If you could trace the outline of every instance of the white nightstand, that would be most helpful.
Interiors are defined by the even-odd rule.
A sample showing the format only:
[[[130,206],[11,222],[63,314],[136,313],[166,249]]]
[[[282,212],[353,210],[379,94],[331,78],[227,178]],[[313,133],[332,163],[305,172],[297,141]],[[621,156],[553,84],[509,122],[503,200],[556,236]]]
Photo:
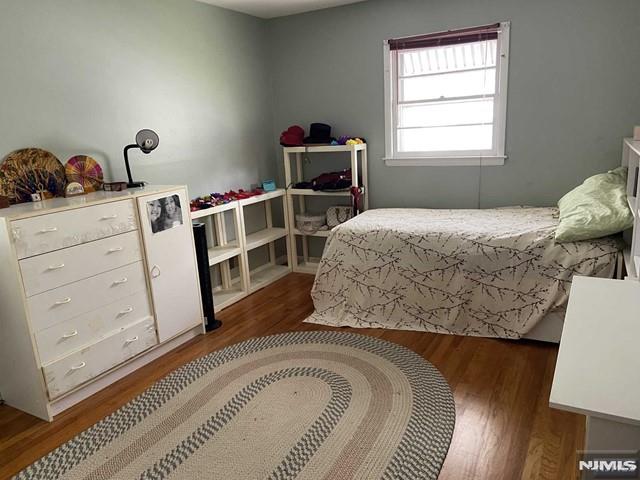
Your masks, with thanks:
[[[640,449],[640,283],[633,281],[613,280],[583,277],[574,277],[565,320],[550,398],[550,407],[587,415],[585,450],[614,451]]]

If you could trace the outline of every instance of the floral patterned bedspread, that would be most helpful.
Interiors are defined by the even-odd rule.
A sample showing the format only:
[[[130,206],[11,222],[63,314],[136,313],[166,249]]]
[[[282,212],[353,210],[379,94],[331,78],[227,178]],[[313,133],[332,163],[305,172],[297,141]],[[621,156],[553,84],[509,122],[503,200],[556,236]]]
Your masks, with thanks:
[[[509,207],[483,210],[379,209],[368,211],[335,228],[328,239],[312,291],[315,312],[305,321],[335,326],[370,327],[426,331],[440,333],[507,338],[520,338],[528,332],[549,312],[567,303],[572,276],[576,275],[612,277],[622,242],[616,237],[561,244],[554,243],[554,232],[558,222],[556,208]]]

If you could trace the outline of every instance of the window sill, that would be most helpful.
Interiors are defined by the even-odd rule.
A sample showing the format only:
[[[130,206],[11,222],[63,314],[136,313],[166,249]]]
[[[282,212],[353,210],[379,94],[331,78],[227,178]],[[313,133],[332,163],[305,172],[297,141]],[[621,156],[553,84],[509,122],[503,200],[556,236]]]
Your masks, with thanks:
[[[506,157],[504,154],[500,156],[471,156],[465,157],[461,156],[449,157],[385,157],[384,159],[386,166],[497,166],[504,165]]]

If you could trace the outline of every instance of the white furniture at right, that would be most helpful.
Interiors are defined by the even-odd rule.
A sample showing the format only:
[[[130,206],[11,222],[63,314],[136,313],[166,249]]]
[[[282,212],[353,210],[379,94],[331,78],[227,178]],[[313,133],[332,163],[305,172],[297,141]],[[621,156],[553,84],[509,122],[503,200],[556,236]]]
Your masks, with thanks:
[[[628,203],[634,218],[634,224],[633,229],[627,230],[624,234],[625,240],[628,246],[623,252],[627,278],[634,280],[638,280],[638,273],[640,269],[640,220],[638,199],[640,187],[639,183],[640,161],[640,141],[634,140],[630,138],[624,138],[623,145],[622,166],[628,167],[627,186],[626,190]]]
[[[640,450],[640,283],[634,281],[614,280],[589,277],[574,277],[562,334],[550,398],[550,407],[586,415],[586,429],[585,450],[600,451]]]

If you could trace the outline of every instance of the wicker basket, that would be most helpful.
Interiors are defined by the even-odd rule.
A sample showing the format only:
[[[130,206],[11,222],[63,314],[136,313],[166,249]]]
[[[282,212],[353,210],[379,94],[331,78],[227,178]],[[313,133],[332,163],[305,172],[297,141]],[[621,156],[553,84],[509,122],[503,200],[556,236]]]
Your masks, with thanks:
[[[295,215],[296,223],[296,228],[302,232],[311,234],[315,233],[323,227],[326,223],[326,214],[319,214],[299,213]]]

